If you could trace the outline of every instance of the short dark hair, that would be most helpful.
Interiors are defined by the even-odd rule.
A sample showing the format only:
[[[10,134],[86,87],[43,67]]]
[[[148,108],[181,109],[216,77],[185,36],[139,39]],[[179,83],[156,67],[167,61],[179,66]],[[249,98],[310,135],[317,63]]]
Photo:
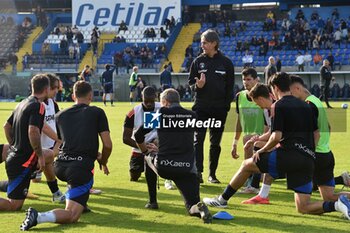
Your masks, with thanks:
[[[109,70],[110,69],[110,65],[108,64],[106,64],[105,67],[106,70]]]
[[[201,34],[201,38],[203,38],[206,40],[204,41],[211,42],[215,42],[217,43],[215,47],[215,50],[218,50],[219,48],[220,41],[218,33],[212,29],[209,29],[207,30]]]
[[[267,85],[261,83],[257,83],[249,92],[248,94],[251,98],[255,99],[259,97],[268,98],[270,97],[270,91]]]
[[[298,83],[305,87],[306,87],[306,86],[303,80],[300,76],[292,74],[291,76],[290,74],[291,85],[295,83]]]
[[[253,68],[245,68],[244,70],[243,68],[242,75],[245,77],[250,75],[253,79],[256,79],[258,77],[257,74],[256,70]]]
[[[74,95],[78,98],[82,98],[87,96],[91,91],[92,93],[92,89],[91,85],[87,82],[83,81],[78,81],[74,84],[73,89],[73,91]]]
[[[290,77],[286,72],[279,72],[273,75],[272,75],[269,81],[269,85],[272,87],[276,86],[283,92],[291,91],[290,90],[290,86],[291,82]]]
[[[142,92],[142,97],[145,98],[156,98],[156,91],[153,87],[149,86],[148,86],[144,88]]]
[[[50,88],[53,89],[55,88],[55,83],[60,81],[60,79],[56,74],[52,73],[48,73],[45,75],[49,78],[50,84]]]
[[[50,86],[50,81],[46,74],[37,74],[31,79],[31,83],[32,89],[34,94],[41,94],[46,89]]]

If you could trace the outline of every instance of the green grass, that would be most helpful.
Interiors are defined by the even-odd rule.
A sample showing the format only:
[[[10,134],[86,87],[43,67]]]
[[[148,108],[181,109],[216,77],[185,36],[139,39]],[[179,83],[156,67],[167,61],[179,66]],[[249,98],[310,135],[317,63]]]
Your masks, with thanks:
[[[160,209],[156,211],[143,209],[148,199],[147,188],[143,174],[140,182],[130,182],[128,168],[130,153],[130,148],[122,143],[122,128],[125,115],[131,108],[130,103],[116,103],[116,107],[112,108],[108,106],[104,108],[108,116],[114,148],[109,163],[111,175],[107,176],[103,175],[101,171],[96,171],[94,188],[103,189],[103,194],[99,196],[90,196],[89,205],[94,212],[82,216],[79,223],[70,225],[42,224],[32,229],[39,232],[171,232],[299,232],[349,232],[349,221],[340,218],[341,214],[337,212],[320,216],[298,214],[295,209],[293,192],[286,189],[285,180],[276,181],[272,187],[270,199],[272,205],[256,206],[239,204],[252,195],[236,195],[230,201],[227,211],[236,217],[231,221],[221,221],[215,220],[211,225],[203,224],[199,219],[190,217],[186,213],[182,199],[178,191],[168,191],[164,189],[163,179],[160,179],[160,189],[158,193],[158,198]],[[51,197],[47,184],[43,182],[39,184],[31,184],[31,191],[41,197],[37,200],[26,200],[22,211],[12,213],[6,212],[0,214],[0,232],[18,232],[20,224],[24,217],[24,210],[31,206],[41,211],[45,211],[59,207],[51,202]],[[233,134],[232,130],[224,133],[222,144],[222,151],[217,176],[223,183],[219,185],[205,184],[201,186],[201,198],[220,194],[240,165],[242,159],[232,160],[230,153]],[[331,146],[336,159],[335,175],[350,169],[349,154],[349,143],[350,133],[348,124],[340,124],[340,128],[345,128],[331,134]],[[16,103],[0,103],[0,123],[5,122]],[[205,149],[205,168],[204,177],[207,178],[208,152],[208,143],[206,140]],[[0,165],[0,179],[6,179],[4,164]],[[226,122],[233,124],[234,120],[234,114],[230,114]],[[59,103],[61,108],[68,108],[72,103]],[[319,193],[314,193],[312,200],[320,200]],[[0,143],[5,143],[4,133],[0,133]],[[342,110],[346,115],[347,122],[349,122],[349,111]],[[65,190],[65,184],[60,182],[60,189]],[[213,214],[221,209],[211,208]],[[341,103],[332,103],[332,106],[339,107]],[[335,117],[335,123],[339,123],[339,118]],[[242,147],[240,143],[239,151],[242,155]],[[6,197],[5,193],[0,193],[0,197]],[[93,103],[96,105],[102,107],[102,103]],[[188,102],[185,106],[192,106]],[[338,186],[337,190],[343,188]]]

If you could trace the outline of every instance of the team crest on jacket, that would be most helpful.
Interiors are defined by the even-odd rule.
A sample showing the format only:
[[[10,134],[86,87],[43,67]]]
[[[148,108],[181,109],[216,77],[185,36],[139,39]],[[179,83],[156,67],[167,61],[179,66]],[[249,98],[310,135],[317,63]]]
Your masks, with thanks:
[[[201,63],[200,62],[199,67],[201,70],[204,69],[205,69],[205,64],[203,63]]]

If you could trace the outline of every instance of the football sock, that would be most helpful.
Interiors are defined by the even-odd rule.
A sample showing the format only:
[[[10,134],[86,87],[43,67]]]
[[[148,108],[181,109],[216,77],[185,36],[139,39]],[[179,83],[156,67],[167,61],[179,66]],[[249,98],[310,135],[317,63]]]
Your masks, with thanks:
[[[339,177],[334,177],[335,183],[337,186],[339,184],[344,185],[344,181],[342,177],[343,176],[337,176]]]
[[[8,182],[9,181],[0,181],[0,191],[5,192],[7,192]]]
[[[330,212],[332,212],[336,210],[335,203],[336,202],[330,201],[325,201],[323,204],[323,209],[325,213]]]
[[[53,211],[50,211],[46,212],[38,213],[37,222],[38,224],[42,223],[51,222],[53,223],[56,222],[56,217]]]
[[[267,198],[269,196],[269,192],[271,187],[271,185],[262,184],[262,186],[260,190],[258,195],[263,198]]]
[[[52,194],[56,193],[59,189],[58,187],[57,180],[56,178],[54,181],[47,181],[47,183],[49,187]]]
[[[225,188],[225,189],[221,196],[219,197],[221,197],[226,201],[227,201],[238,191],[234,189],[233,189],[230,184]],[[219,201],[221,202],[220,199]]]
[[[261,177],[261,174],[260,173],[257,173],[253,174],[251,181],[251,187],[253,187],[257,189],[259,189]]]

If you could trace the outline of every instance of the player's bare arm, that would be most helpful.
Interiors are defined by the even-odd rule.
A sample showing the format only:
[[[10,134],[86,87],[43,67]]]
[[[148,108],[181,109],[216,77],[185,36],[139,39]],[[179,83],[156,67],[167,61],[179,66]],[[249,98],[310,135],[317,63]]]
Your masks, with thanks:
[[[9,144],[11,144],[13,140],[12,129],[12,125],[8,122],[6,122],[3,127],[4,129],[5,135],[7,140]]]

